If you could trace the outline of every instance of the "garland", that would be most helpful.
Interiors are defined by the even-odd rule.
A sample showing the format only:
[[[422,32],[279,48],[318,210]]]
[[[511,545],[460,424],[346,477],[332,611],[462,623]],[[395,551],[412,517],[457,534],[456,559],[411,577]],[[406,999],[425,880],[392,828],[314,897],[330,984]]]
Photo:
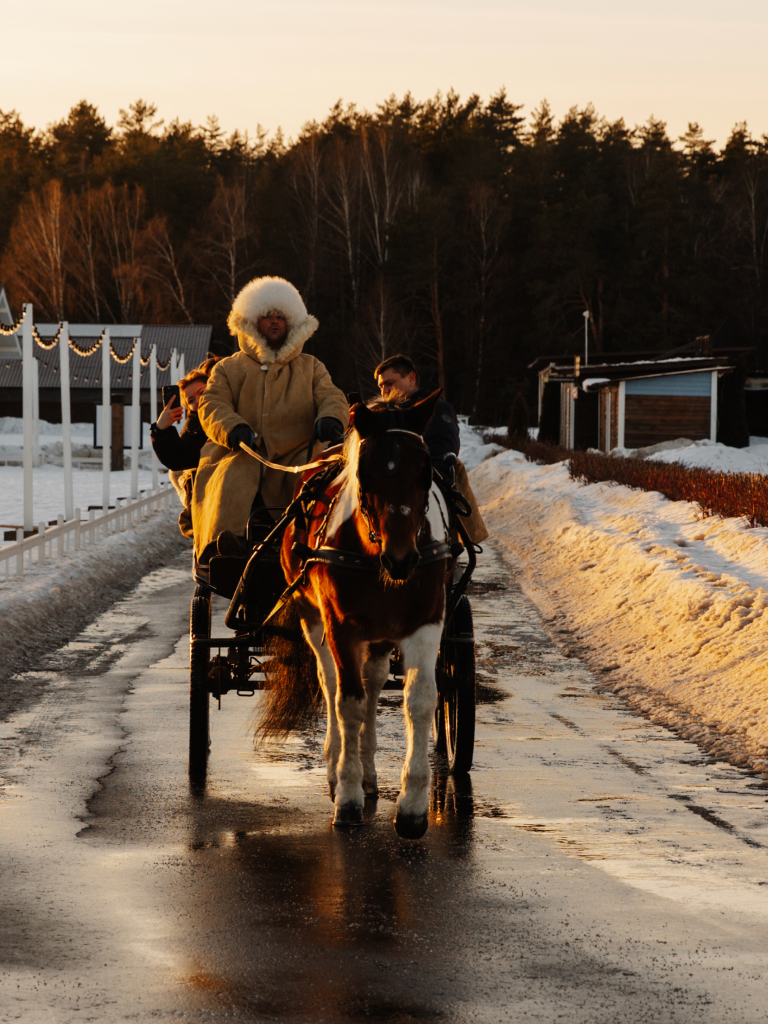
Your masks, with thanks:
[[[61,338],[64,323],[60,323],[57,332],[49,339],[43,339],[33,324],[32,328],[33,339],[43,351],[51,351],[56,348]],[[92,346],[85,350],[76,345],[71,337],[68,337],[68,345],[70,350],[81,357],[88,357],[97,353],[102,346],[107,328],[103,332]],[[141,342],[141,338],[133,338],[133,344],[128,352],[123,358],[119,355],[110,338],[110,355],[119,364],[126,364],[131,361],[137,344]],[[9,326],[0,324],[0,336],[11,336],[19,333],[23,324],[24,312],[15,323]],[[173,355],[169,354],[167,361],[163,364],[156,356],[155,360],[158,371],[164,372],[170,368]],[[140,357],[140,364],[145,367],[151,363],[151,352],[146,358]]]

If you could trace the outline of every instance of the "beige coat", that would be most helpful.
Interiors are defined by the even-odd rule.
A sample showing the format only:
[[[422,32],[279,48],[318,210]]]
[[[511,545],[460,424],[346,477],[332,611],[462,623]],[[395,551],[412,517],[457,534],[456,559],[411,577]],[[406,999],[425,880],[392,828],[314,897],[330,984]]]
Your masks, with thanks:
[[[291,336],[276,354],[247,334],[239,334],[240,351],[216,364],[199,406],[200,421],[210,441],[203,447],[193,489],[192,508],[196,556],[225,529],[243,537],[255,495],[260,490],[266,505],[284,508],[292,501],[295,475],[265,468],[245,452],[231,452],[226,446],[227,435],[237,424],[246,423],[256,432],[256,450],[269,460],[286,466],[305,463],[315,422],[322,417],[333,417],[347,426],[350,412],[343,392],[334,385],[323,363],[302,351]]]

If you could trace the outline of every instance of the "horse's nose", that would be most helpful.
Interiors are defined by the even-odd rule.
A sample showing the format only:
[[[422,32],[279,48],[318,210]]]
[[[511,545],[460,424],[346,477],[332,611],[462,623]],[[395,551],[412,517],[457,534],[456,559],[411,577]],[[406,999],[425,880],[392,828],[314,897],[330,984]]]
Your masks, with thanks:
[[[392,553],[386,550],[382,551],[380,558],[382,566],[388,574],[393,580],[402,581],[408,579],[419,563],[420,559],[420,555],[417,549],[413,548],[401,559],[395,558]]]

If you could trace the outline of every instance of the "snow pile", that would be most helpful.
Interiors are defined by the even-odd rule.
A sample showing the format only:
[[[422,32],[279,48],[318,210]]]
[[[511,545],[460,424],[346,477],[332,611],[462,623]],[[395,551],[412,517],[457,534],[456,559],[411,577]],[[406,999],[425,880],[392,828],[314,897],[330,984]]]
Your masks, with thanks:
[[[102,539],[93,546],[43,565],[26,569],[24,577],[0,581],[0,682],[5,683],[10,676],[22,669],[34,669],[40,654],[68,641],[69,634],[79,631],[92,616],[104,611],[116,600],[122,598],[143,575],[165,563],[191,544],[178,531],[178,509],[158,511],[134,529]]]
[[[768,474],[768,438],[751,437],[749,447],[742,449],[734,448],[707,439],[695,441],[680,439],[675,442],[666,442],[651,449],[637,449],[617,448],[612,451],[611,455],[628,457],[639,456],[655,461],[676,462],[692,468],[704,468],[727,473],[757,473]]]
[[[570,480],[565,463],[536,467],[512,450],[489,456],[479,437],[462,437],[462,455],[473,466],[470,480],[491,534],[517,556],[524,570],[525,588],[550,622],[603,676],[608,687],[628,698],[634,706],[719,755],[760,768],[768,768],[768,528],[748,529],[741,520],[699,519],[693,505],[611,484],[580,485]],[[745,452],[700,443],[684,450],[711,453],[732,467]]]

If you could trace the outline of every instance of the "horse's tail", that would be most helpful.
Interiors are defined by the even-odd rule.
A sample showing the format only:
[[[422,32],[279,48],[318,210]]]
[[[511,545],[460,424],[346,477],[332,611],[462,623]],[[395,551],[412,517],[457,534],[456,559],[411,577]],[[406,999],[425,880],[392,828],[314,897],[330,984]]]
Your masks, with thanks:
[[[266,666],[266,690],[255,729],[255,741],[257,745],[273,739],[285,740],[291,732],[314,723],[317,719],[321,695],[315,656],[302,633],[300,609],[296,600],[290,600],[272,622],[290,635],[270,636],[267,646],[271,656]]]

